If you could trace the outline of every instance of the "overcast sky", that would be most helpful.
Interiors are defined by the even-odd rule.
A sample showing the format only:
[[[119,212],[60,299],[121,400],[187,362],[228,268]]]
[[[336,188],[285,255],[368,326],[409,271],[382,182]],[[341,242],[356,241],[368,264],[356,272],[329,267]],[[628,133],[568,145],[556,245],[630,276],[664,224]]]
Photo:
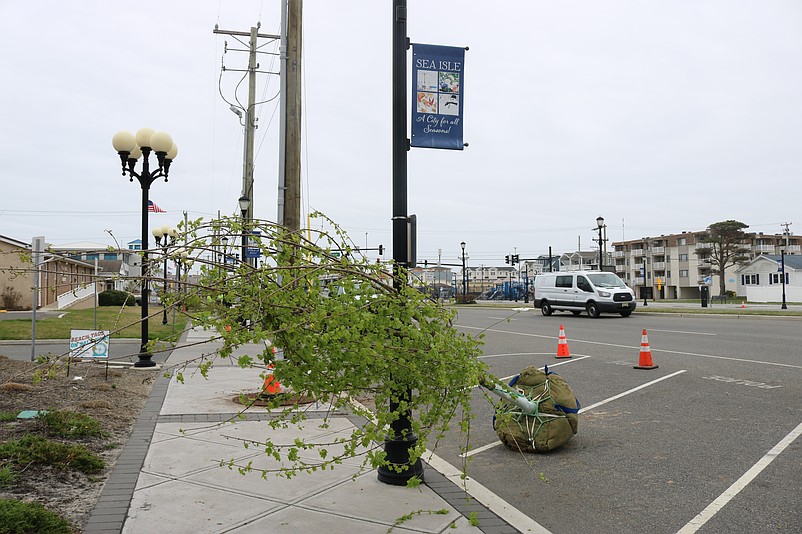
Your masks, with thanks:
[[[514,250],[524,259],[552,251],[593,250],[597,215],[606,218],[610,241],[697,230],[719,220],[736,219],[751,225],[749,230],[775,234],[786,221],[798,235],[802,217],[802,7],[800,0],[637,0],[509,1],[505,2],[408,0],[408,36],[414,42],[468,47],[463,78],[465,151],[414,149],[409,153],[409,211],[418,217],[418,259],[456,261],[464,240],[470,265],[501,265]],[[26,242],[39,234],[55,245],[87,240],[112,245],[109,229],[123,245],[140,236],[140,185],[123,176],[110,140],[115,131],[149,127],[170,132],[180,149],[168,182],[154,182],[150,197],[169,213],[151,215],[151,226],[178,223],[184,210],[193,218],[236,213],[241,184],[243,131],[225,99],[247,101],[246,82],[236,91],[242,73],[220,70],[245,67],[248,55],[229,49],[242,47],[231,38],[213,34],[213,28],[247,31],[259,21],[262,33],[280,33],[279,0],[71,1],[1,2],[0,83],[0,234]],[[356,245],[391,246],[391,0],[308,0],[304,2],[303,85],[303,206],[325,212],[349,232]],[[257,100],[273,100],[259,107],[254,208],[256,217],[275,220],[278,160],[278,76],[259,75]],[[278,70],[273,55],[260,55],[261,70]]]

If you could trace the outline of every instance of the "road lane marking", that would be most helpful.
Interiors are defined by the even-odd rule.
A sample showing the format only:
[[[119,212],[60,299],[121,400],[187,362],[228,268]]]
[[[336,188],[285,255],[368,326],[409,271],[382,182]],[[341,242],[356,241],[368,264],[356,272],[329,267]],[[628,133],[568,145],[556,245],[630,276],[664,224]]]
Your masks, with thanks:
[[[660,349],[650,347],[652,353],[657,352],[681,355],[724,360],[783,367],[797,369],[802,369],[802,365],[797,365],[749,359],[704,354]],[[553,336],[518,332],[505,331],[501,330],[457,325],[460,328],[515,335],[548,339],[557,339]],[[617,348],[621,348],[638,351],[640,346],[633,346],[582,340],[571,338],[571,343],[582,343]]]
[[[745,473],[717,498],[711,503],[706,508],[679,530],[677,534],[690,534],[694,533],[708,521],[742,490],[755,478],[781,453],[795,440],[802,434],[802,422],[797,427],[788,434]]]
[[[678,334],[701,335],[712,336],[716,336],[719,334],[702,332],[683,331],[663,330],[650,328],[649,331],[652,332],[677,333]]]
[[[685,372],[687,370],[681,370],[659,378],[626,391],[592,405],[580,409],[579,412],[581,414],[612,401],[620,398],[657,383]],[[469,457],[502,444],[501,441],[497,441],[461,454],[459,456],[464,458]]]

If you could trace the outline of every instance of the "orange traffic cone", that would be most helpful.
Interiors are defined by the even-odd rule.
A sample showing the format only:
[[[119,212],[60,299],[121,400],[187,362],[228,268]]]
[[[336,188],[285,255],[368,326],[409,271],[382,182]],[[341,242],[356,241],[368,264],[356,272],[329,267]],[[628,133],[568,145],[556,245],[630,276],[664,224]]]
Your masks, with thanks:
[[[266,374],[263,389],[263,393],[269,395],[278,395],[281,391],[281,387],[278,379],[273,372],[275,367],[273,363],[268,363],[267,367],[269,374]],[[270,348],[274,356],[278,352],[274,346]]]
[[[565,333],[563,325],[560,325],[557,354],[555,358],[570,358],[571,356],[569,350]]]
[[[652,357],[647,335],[646,329],[643,329],[639,359],[639,364],[633,367],[637,369],[653,369],[658,368],[658,365],[653,364]]]

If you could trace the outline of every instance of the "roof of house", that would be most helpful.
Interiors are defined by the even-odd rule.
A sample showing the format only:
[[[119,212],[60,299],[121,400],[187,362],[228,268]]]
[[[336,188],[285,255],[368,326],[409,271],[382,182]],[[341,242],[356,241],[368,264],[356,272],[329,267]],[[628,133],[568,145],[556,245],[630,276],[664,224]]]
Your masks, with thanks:
[[[774,262],[779,265],[783,261],[781,255],[768,254],[764,254],[758,256],[737,270],[736,273],[746,269],[750,266],[759,261],[769,260]],[[784,258],[785,267],[795,271],[798,270],[802,270],[802,255],[790,254],[786,254]]]
[[[0,240],[4,241],[14,246],[25,248],[30,248],[30,243],[25,243],[23,242],[7,236],[0,235]]]
[[[98,251],[104,251],[108,249],[108,245],[86,241],[82,241],[80,242],[71,243],[60,245],[52,245],[51,249],[58,251],[68,251],[72,252],[83,251],[89,252]]]

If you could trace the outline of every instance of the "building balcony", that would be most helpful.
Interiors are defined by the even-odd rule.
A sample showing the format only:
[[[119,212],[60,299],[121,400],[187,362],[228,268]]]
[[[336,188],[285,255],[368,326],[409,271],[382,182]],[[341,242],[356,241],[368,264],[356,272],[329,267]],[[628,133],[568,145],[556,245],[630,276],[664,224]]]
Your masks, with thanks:
[[[652,254],[655,255],[660,255],[664,254],[665,250],[665,248],[663,247],[652,247],[651,250]]]
[[[652,265],[652,269],[661,271],[665,270],[666,266],[666,262],[654,262]]]
[[[712,243],[696,243],[695,247],[696,247],[697,250],[702,249],[710,249],[714,246],[713,245]]]
[[[762,253],[772,253],[772,255],[775,251],[775,247],[776,246],[772,245],[760,244],[762,245],[757,245],[753,246],[754,251]]]
[[[643,249],[639,248],[635,249],[634,247],[631,252],[633,256],[643,256]]]
[[[625,257],[626,252],[625,251],[621,251],[617,250],[613,252],[613,257],[616,258],[621,258]]]

